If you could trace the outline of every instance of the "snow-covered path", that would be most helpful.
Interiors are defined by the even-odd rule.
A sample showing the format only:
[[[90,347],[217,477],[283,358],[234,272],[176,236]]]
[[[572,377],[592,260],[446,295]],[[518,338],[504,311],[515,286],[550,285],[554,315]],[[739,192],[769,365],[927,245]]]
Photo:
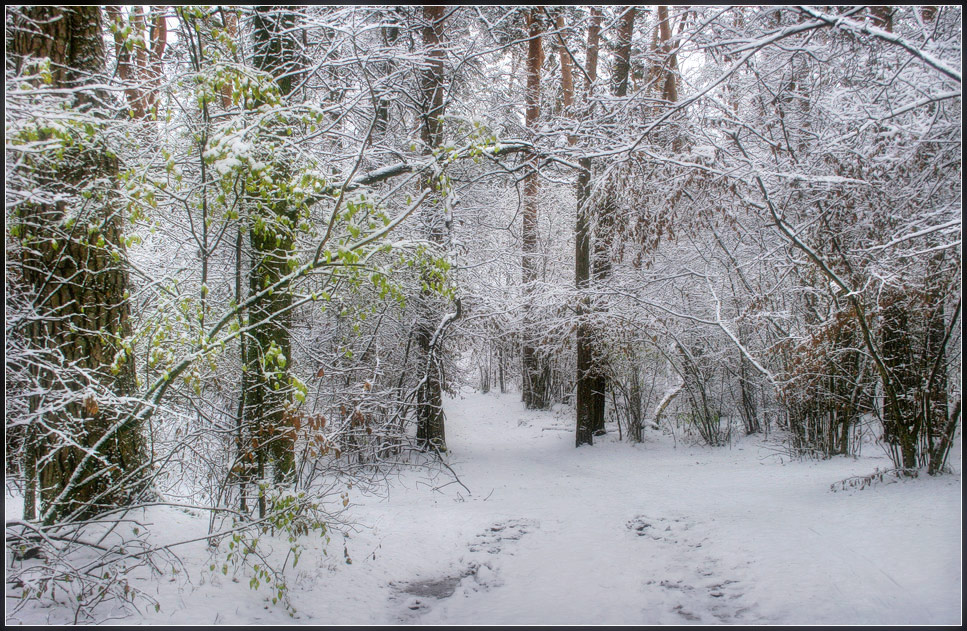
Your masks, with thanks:
[[[137,583],[160,601],[161,611],[144,610],[143,622],[151,624],[752,624],[960,624],[962,611],[961,438],[950,460],[957,474],[831,493],[831,483],[891,466],[875,445],[867,445],[863,458],[783,462],[760,437],[741,439],[730,448],[690,447],[652,430],[642,445],[629,445],[607,435],[591,448],[574,449],[570,415],[525,411],[517,396],[466,392],[446,402],[449,463],[470,492],[447,476],[413,468],[391,479],[386,493],[377,497],[350,490],[350,517],[357,525],[344,540],[335,533],[325,552],[314,543],[287,577],[295,618],[269,602],[272,594],[248,588],[248,577],[209,571],[211,557],[202,544],[180,551],[186,572],[167,577],[143,577]],[[205,534],[206,518],[174,511],[144,517],[169,534]],[[72,618],[69,608],[32,609],[7,622],[66,622]],[[268,543],[284,553],[287,543]]]
[[[432,518],[438,531],[447,523],[476,522],[478,531],[454,562],[476,573],[464,579],[455,595],[440,602],[424,598],[419,602],[420,622],[555,623],[664,623],[733,621],[753,618],[738,586],[739,568],[726,567],[713,553],[702,528],[701,511],[682,511],[688,504],[667,501],[690,491],[675,484],[673,468],[657,465],[645,450],[612,444],[598,450],[573,448],[573,435],[562,423],[546,426],[551,415],[525,412],[513,397],[472,396],[451,415],[450,444],[457,471],[475,496],[484,495],[487,501],[469,501],[448,507]],[[497,544],[474,549],[479,538],[492,539]],[[644,486],[647,477],[661,485],[653,490]],[[517,540],[501,538],[508,529]],[[493,534],[493,526],[511,525]]]
[[[472,496],[454,483],[435,493],[426,488],[396,489],[386,502],[364,501],[359,510],[378,524],[386,570],[393,566],[388,617],[374,616],[380,622],[513,624],[518,623],[658,624],[703,623],[957,623],[961,612],[961,476],[847,492],[830,493],[830,483],[890,465],[885,458],[782,463],[754,440],[723,450],[677,445],[655,434],[651,443],[633,446],[605,439],[593,448],[574,449],[569,419],[525,410],[514,395],[467,394],[448,404],[448,439],[453,467]]]

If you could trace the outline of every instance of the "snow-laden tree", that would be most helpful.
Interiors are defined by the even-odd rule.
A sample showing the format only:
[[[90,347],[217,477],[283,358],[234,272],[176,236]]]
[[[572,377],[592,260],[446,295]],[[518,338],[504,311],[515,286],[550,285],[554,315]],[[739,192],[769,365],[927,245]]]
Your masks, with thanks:
[[[930,474],[941,470],[960,413],[958,400],[948,407],[948,359],[959,321],[960,158],[960,75],[944,60],[959,49],[959,11],[941,11],[927,23],[918,9],[897,10],[887,28],[860,8],[831,15],[815,8],[774,9],[748,16],[737,42],[717,47],[722,54],[733,58],[771,38],[784,44],[765,48],[749,62],[748,71],[733,76],[736,108],[720,101],[718,112],[722,168],[730,172],[745,205],[758,210],[787,243],[796,275],[807,289],[798,300],[805,335],[796,342],[789,392],[791,426],[825,424],[817,439],[827,453],[844,451],[847,426],[869,410],[882,415],[885,441],[891,446],[897,466],[910,469],[926,465]],[[874,386],[880,391],[873,405]]]
[[[135,501],[144,488],[147,467],[142,421],[132,415],[131,399],[136,395],[124,209],[117,191],[117,145],[109,127],[116,111],[113,96],[104,88],[105,68],[101,10],[97,8],[31,7],[7,12],[7,75],[8,245],[7,284],[10,300],[7,312],[8,368],[23,387],[13,398],[27,397],[27,404],[9,427],[22,443],[25,474],[25,517],[51,524],[64,519],[84,519],[102,510]]]
[[[960,418],[961,11],[955,8],[673,7],[181,7],[15,7],[6,10],[6,289],[7,471],[25,488],[26,518],[7,528],[14,546],[42,546],[50,563],[22,566],[17,575],[30,590],[68,572],[84,604],[125,591],[98,569],[130,562],[133,544],[141,561],[156,556],[149,536],[119,527],[130,509],[150,503],[188,505],[209,515],[209,542],[253,540],[258,528],[288,529],[295,540],[341,511],[346,481],[375,484],[391,467],[447,462],[444,402],[469,377],[483,388],[518,389],[529,408],[565,403],[575,419],[576,445],[588,445],[615,421],[622,438],[643,442],[648,431],[685,430],[710,445],[728,442],[734,431],[785,430],[790,450],[824,456],[856,452],[863,432],[874,426],[899,468],[941,472]],[[83,571],[67,570],[87,531],[116,536]],[[254,544],[231,548],[232,563],[253,569]],[[284,587],[283,561],[269,582]]]

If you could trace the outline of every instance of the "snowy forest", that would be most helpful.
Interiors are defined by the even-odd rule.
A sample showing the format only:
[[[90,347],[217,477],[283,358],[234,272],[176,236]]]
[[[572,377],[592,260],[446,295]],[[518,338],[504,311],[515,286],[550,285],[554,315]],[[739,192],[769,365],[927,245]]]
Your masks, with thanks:
[[[6,6],[5,19],[5,622],[9,624],[962,624],[961,352],[962,182],[962,9],[949,6]]]

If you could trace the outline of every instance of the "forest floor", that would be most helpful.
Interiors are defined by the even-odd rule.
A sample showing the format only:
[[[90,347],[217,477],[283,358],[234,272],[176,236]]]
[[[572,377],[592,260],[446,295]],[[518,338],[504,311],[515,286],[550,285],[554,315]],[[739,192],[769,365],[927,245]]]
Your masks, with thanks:
[[[267,590],[250,590],[248,576],[209,572],[210,554],[203,546],[182,550],[183,571],[165,578],[145,577],[137,584],[158,599],[161,609],[125,615],[124,622],[155,624],[813,624],[960,624],[962,620],[962,442],[959,436],[950,460],[955,474],[842,490],[836,482],[892,466],[877,444],[866,444],[861,458],[840,457],[824,461],[790,459],[772,438],[742,437],[720,449],[684,444],[681,438],[649,430],[644,444],[631,445],[606,435],[591,448],[574,449],[570,414],[526,411],[515,394],[465,392],[446,403],[449,463],[460,479],[413,469],[393,476],[379,496],[352,490],[345,538],[334,532],[323,556],[320,545],[310,546],[287,580],[294,616],[270,602]],[[158,512],[144,517],[167,531],[203,533],[208,520],[182,512]],[[57,606],[26,608],[7,623],[70,622],[74,612]],[[16,508],[16,498],[7,498],[7,509]]]

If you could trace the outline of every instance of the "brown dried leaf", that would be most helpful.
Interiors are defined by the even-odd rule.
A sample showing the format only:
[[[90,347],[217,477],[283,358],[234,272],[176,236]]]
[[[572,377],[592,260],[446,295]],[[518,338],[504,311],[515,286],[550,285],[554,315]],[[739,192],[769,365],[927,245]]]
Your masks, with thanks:
[[[98,414],[99,408],[96,399],[91,395],[84,399],[84,412],[90,416],[94,416]]]

